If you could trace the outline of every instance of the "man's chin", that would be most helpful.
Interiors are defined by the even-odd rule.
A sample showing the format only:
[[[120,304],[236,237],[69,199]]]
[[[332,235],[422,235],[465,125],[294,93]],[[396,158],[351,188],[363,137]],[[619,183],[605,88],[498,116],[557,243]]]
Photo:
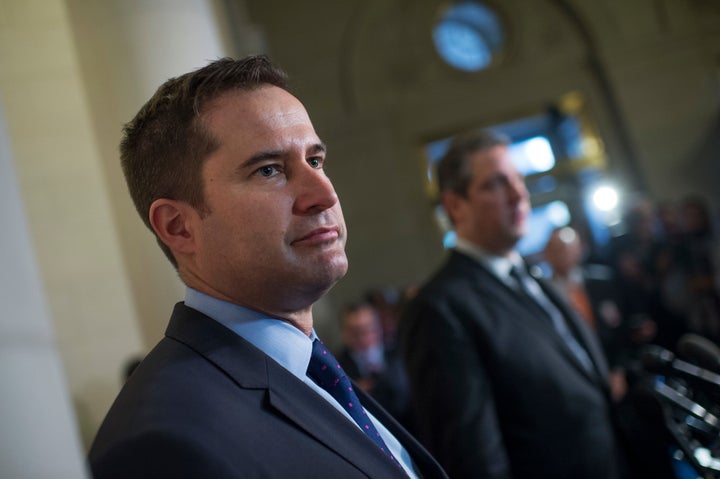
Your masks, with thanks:
[[[508,241],[507,242],[510,249],[514,249],[523,237],[524,235],[524,230],[522,231],[515,231],[511,233],[508,237]]]
[[[513,230],[513,236],[516,242],[519,241],[526,235],[527,231],[527,227],[525,223],[524,222],[520,225],[516,226]]]
[[[335,278],[334,282],[336,282],[343,278],[347,273],[349,266],[347,258],[344,252],[339,257],[335,258],[332,265],[331,264],[331,268],[335,273]]]
[[[322,265],[319,269],[319,281],[326,281],[332,283],[331,286],[345,276],[348,270],[348,261],[344,250],[324,254],[322,258],[318,258],[315,264],[319,266]]]

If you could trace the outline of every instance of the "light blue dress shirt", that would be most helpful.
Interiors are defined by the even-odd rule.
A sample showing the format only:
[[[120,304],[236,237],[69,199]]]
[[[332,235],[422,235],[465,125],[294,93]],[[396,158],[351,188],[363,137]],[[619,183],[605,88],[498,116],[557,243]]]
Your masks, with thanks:
[[[188,287],[186,288],[185,305],[196,310],[217,321],[249,342],[269,356],[312,389],[357,426],[355,422],[340,404],[328,393],[306,375],[311,356],[313,340],[317,338],[314,329],[309,337],[297,328],[289,323],[256,311],[212,297]],[[417,479],[409,454],[401,444],[379,420],[366,411],[383,440],[410,478]]]

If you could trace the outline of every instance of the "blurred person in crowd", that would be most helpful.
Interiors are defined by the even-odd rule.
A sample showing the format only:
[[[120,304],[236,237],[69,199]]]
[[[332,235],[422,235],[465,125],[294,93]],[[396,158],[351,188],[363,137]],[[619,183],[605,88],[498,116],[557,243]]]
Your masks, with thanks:
[[[575,229],[565,226],[553,230],[543,251],[543,256],[552,271],[550,281],[565,300],[584,319],[599,338],[610,367],[609,380],[613,399],[618,402],[625,396],[627,389],[625,362],[629,360],[627,348],[629,342],[622,312],[619,305],[619,293],[613,280],[612,270],[607,266],[599,264],[587,264],[583,262],[584,254],[583,243],[580,236]]]
[[[660,230],[660,235],[664,241],[672,244],[676,244],[681,240],[682,234],[682,224],[678,207],[674,201],[668,200],[664,200],[657,203],[656,212]]]
[[[400,293],[396,288],[374,288],[367,291],[365,295],[365,301],[375,309],[379,317],[382,333],[383,343],[388,347],[392,349],[396,348],[397,336],[397,331],[399,320],[399,304],[401,300]]]
[[[720,344],[720,290],[718,289],[716,256],[718,247],[717,237],[714,231],[710,207],[704,198],[697,196],[691,196],[684,199],[681,206],[681,217],[684,227],[682,246],[684,251],[683,257],[686,274],[688,303],[688,328]]]
[[[196,71],[166,81],[125,128],[120,151],[124,174],[137,210],[186,285],[185,301],[175,305],[165,336],[131,375],[105,418],[88,455],[95,479],[120,478],[364,478],[447,477],[426,451],[368,395],[353,386],[313,330],[313,306],[346,272],[346,228],[337,194],[325,172],[326,147],[316,134],[303,104],[286,89],[286,75],[261,55],[238,60],[220,59]]]
[[[530,204],[523,178],[512,164],[506,139],[490,131],[477,131],[456,137],[438,165],[438,179],[442,203],[457,233],[457,244],[439,271],[423,286],[408,306],[401,322],[401,341],[411,386],[411,395],[419,436],[453,478],[553,478],[613,479],[624,477],[625,465],[617,436],[606,361],[596,336],[589,327],[544,280],[533,277],[515,247],[525,233]]]
[[[571,226],[553,229],[542,254],[552,270],[550,281],[564,298],[589,325],[598,336],[610,366],[609,381],[612,399],[616,404],[617,426],[622,432],[623,444],[638,477],[669,478],[673,477],[668,450],[672,442],[665,429],[664,420],[653,404],[649,404],[646,389],[647,372],[642,368],[641,358],[644,348],[655,336],[655,322],[646,319],[642,324],[635,324],[631,331],[627,326],[627,320],[621,308],[621,295],[617,288],[612,269],[606,265],[583,262],[584,252],[582,238]]]
[[[658,203],[656,208],[659,230],[656,236],[656,242],[649,269],[649,273],[657,285],[658,305],[655,314],[660,316],[659,323],[663,328],[656,342],[670,349],[675,349],[675,343],[687,329],[689,306],[689,297],[687,283],[687,250],[684,244],[684,237],[683,224],[680,210],[676,202],[669,200],[665,200]]]
[[[674,351],[678,339],[686,330],[685,324],[683,276],[678,268],[680,259],[676,247],[665,239],[653,204],[646,198],[637,198],[629,207],[624,216],[624,221],[627,231],[623,234],[613,238],[610,244],[610,262],[622,296],[621,307],[626,316],[629,328],[636,342],[651,342]],[[651,321],[655,324],[653,328],[647,328]]]
[[[397,350],[387,347],[383,340],[383,332],[377,310],[367,302],[347,304],[341,311],[341,335],[343,346],[337,357],[340,364],[349,376],[406,427],[410,425],[408,419],[408,383],[402,362]]]

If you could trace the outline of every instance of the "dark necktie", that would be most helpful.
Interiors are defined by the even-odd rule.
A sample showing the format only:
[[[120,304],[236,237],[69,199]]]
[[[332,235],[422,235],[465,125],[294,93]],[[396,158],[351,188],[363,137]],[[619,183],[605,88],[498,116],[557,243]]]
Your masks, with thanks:
[[[516,282],[521,292],[537,303],[548,315],[555,330],[575,356],[587,371],[593,371],[592,361],[586,351],[576,339],[568,326],[562,313],[544,293],[537,282],[527,274],[523,268],[513,265],[510,271],[510,275]]]
[[[366,413],[353,389],[351,384],[343,369],[321,341],[315,339],[313,343],[312,354],[307,373],[309,377],[326,391],[344,408],[369,438],[399,466],[399,465]]]

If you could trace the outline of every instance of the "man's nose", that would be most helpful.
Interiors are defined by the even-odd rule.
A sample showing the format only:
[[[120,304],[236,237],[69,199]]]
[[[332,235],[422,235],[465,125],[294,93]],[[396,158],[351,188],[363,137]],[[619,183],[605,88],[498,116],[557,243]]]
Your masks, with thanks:
[[[509,189],[510,197],[515,201],[519,201],[530,196],[524,181],[522,178],[517,178],[509,182]]]
[[[307,168],[302,173],[297,179],[298,183],[297,188],[297,195],[294,204],[294,214],[304,215],[317,213],[333,207],[339,200],[331,181],[326,175],[324,171],[319,169]]]

